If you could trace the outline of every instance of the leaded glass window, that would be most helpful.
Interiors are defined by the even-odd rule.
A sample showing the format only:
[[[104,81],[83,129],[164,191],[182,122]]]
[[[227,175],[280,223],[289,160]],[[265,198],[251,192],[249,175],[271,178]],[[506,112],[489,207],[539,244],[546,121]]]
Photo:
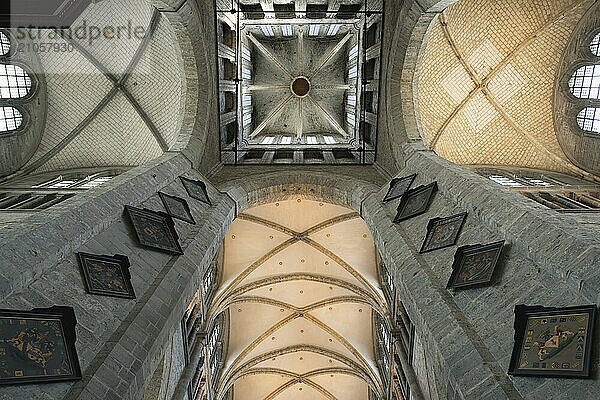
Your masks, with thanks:
[[[584,62],[575,69],[568,82],[569,92],[579,100],[571,99],[577,114],[572,112],[571,117],[575,119],[582,132],[591,136],[598,136],[600,132],[600,64],[597,57],[600,57],[600,33],[596,33],[591,40],[584,44],[589,45],[591,54],[585,52],[582,56]]]
[[[8,54],[10,51],[11,45],[9,37],[3,32],[0,32],[0,56],[4,56]]]
[[[592,40],[590,44],[590,49],[593,54],[597,56],[600,56],[600,33],[598,33]]]
[[[587,132],[600,133],[600,108],[587,107],[589,108],[585,108],[578,114],[577,119],[578,124],[581,129]]]
[[[13,107],[0,107],[0,132],[7,132],[12,131],[17,129],[21,126],[23,119],[21,112],[17,109]]]
[[[574,96],[584,99],[600,99],[600,64],[596,65],[588,65],[578,68],[570,79],[569,84],[570,89]]]
[[[19,104],[31,100],[27,97],[32,93],[33,83],[32,78],[28,72],[22,67],[13,63],[10,56],[11,52],[12,43],[10,35],[7,31],[0,30],[0,133],[9,133],[17,130],[23,127],[24,119],[24,112],[21,108]]]

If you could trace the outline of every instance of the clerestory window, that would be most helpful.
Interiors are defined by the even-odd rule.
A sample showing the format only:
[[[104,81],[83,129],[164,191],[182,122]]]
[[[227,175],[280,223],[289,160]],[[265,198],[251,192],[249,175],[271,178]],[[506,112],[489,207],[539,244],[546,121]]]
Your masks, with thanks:
[[[9,37],[3,32],[0,31],[0,56],[4,56],[8,54],[9,53],[11,48],[10,41]]]
[[[590,44],[590,49],[593,55],[594,54],[596,56],[600,56],[600,33],[599,33],[595,35]]]
[[[20,111],[13,107],[0,107],[0,132],[8,132],[16,130],[22,125],[23,117]]]
[[[587,107],[580,111],[577,117],[577,121],[580,128],[585,131],[588,132],[600,133],[600,108],[591,107]]]
[[[580,103],[576,117],[577,124],[582,131],[595,136],[600,134],[600,35],[598,32],[589,43],[590,52],[585,55],[584,65],[580,65],[573,73],[568,83],[569,89],[571,93],[575,98],[570,101]]]
[[[583,66],[577,69],[572,76],[569,85],[570,89],[574,96],[583,99],[600,99],[600,64],[596,64],[594,65],[589,65]]]
[[[31,75],[26,71],[24,66],[14,64],[11,59],[12,50],[12,42],[10,34],[4,30],[0,30],[0,134],[5,134],[14,132],[24,127],[25,120],[22,105],[31,100],[31,96],[33,92],[33,80]]]

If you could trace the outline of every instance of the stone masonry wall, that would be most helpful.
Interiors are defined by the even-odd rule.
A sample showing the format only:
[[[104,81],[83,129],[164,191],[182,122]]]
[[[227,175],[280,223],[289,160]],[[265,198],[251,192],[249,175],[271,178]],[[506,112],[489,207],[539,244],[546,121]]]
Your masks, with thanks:
[[[566,220],[552,211],[543,209],[536,203],[460,167],[450,163],[425,150],[416,150],[412,147],[407,152],[407,166],[398,176],[419,173],[414,186],[437,180],[440,190],[426,214],[398,224],[391,223],[398,201],[387,204],[382,208],[380,201],[386,190],[368,198],[363,205],[363,217],[374,230],[374,237],[387,266],[396,273],[396,286],[421,339],[428,341],[429,357],[437,378],[447,382],[446,394],[447,398],[539,399],[551,398],[559,393],[566,398],[597,398],[600,393],[598,380],[581,380],[513,377],[506,374],[513,345],[514,305],[519,304],[553,306],[597,304],[599,299],[597,262],[600,248],[598,239],[578,232],[576,220]],[[501,269],[501,281],[493,287],[468,290],[452,293],[444,288],[450,275],[455,247],[468,244],[487,243],[505,239],[510,246]],[[467,221],[456,246],[422,255],[418,252],[426,232],[427,222],[430,218],[448,216],[464,211],[468,212]],[[597,374],[598,354],[592,363]]]
[[[576,220],[567,220],[517,194],[415,146],[406,148],[406,166],[398,176],[418,172],[416,185],[437,180],[440,189],[428,213],[399,224],[392,223],[397,201],[386,204],[380,202],[388,186],[373,169],[356,167],[338,168],[335,172],[323,167],[297,169],[273,168],[227,168],[212,179],[225,194],[210,186],[214,206],[207,206],[188,198],[177,177],[181,174],[197,179],[202,178],[183,156],[165,155],[151,165],[140,167],[118,177],[104,186],[75,197],[47,211],[28,217],[20,227],[0,229],[0,272],[2,276],[1,307],[27,309],[58,304],[74,306],[79,323],[77,347],[85,378],[78,382],[1,388],[0,399],[141,399],[189,302],[236,212],[255,204],[298,195],[351,206],[360,212],[370,228],[386,265],[393,271],[396,284],[423,348],[419,361],[428,367],[418,369],[421,383],[429,381],[431,398],[484,399],[542,399],[559,392],[574,398],[594,398],[600,395],[599,381],[512,377],[506,374],[513,343],[513,307],[518,303],[557,306],[598,303],[598,272],[595,267],[600,249],[597,236],[578,233]],[[506,240],[511,244],[497,286],[453,293],[445,289],[456,246],[422,255],[418,253],[428,219],[463,211],[470,213],[457,245]],[[161,210],[157,190],[187,198],[198,225],[176,222],[185,256],[175,257],[138,247],[122,216],[124,203]],[[86,295],[74,254],[77,250],[103,254],[122,253],[130,257],[136,301]],[[592,362],[597,375],[598,354]]]
[[[577,220],[561,216],[518,194],[500,186],[460,166],[455,165],[416,145],[410,145],[405,150],[406,166],[397,176],[419,173],[414,186],[437,180],[440,189],[428,213],[398,224],[392,223],[398,200],[385,204],[381,202],[388,185],[347,177],[348,172],[340,168],[336,175],[330,172],[279,171],[271,169],[237,169],[237,174],[227,169],[213,179],[236,201],[239,210],[256,204],[286,197],[291,193],[348,205],[360,211],[371,231],[385,263],[395,274],[396,287],[412,321],[415,325],[421,349],[416,365],[426,363],[427,368],[416,368],[421,384],[429,382],[430,387],[423,390],[432,399],[547,399],[558,394],[573,398],[595,398],[600,396],[600,386],[597,380],[585,380],[515,377],[506,374],[513,345],[514,306],[518,304],[553,306],[598,304],[600,275],[595,267],[600,251],[599,240],[584,230],[580,231]],[[495,286],[452,293],[444,288],[450,275],[455,249],[461,245],[493,242],[504,239],[509,245],[501,267],[501,279]],[[421,255],[419,251],[429,218],[448,216],[464,211],[468,212],[467,221],[456,246]],[[595,353],[592,364],[597,375],[598,357]],[[381,189],[372,191],[376,184]]]
[[[0,229],[0,241],[2,288],[0,292],[0,308],[27,309],[57,305],[73,306],[78,320],[76,346],[84,377],[81,381],[40,385],[4,387],[0,391],[0,400],[27,399],[78,399],[85,400],[142,398],[147,379],[152,376],[192,297],[199,285],[204,272],[217,251],[229,222],[233,219],[234,205],[231,199],[210,187],[209,192],[214,206],[209,206],[188,197],[177,176],[182,175],[195,179],[203,179],[198,173],[192,170],[190,162],[182,156],[165,155],[151,165],[134,169],[101,187],[74,197],[46,212],[33,215],[11,229]],[[192,225],[176,220],[176,226],[185,256],[174,256],[139,247],[123,216],[123,206],[127,204],[158,210],[164,210],[157,194],[158,190],[187,199],[197,223]],[[131,263],[132,283],[138,298],[131,300],[86,294],[75,254],[80,251],[105,255],[122,254],[128,256]]]

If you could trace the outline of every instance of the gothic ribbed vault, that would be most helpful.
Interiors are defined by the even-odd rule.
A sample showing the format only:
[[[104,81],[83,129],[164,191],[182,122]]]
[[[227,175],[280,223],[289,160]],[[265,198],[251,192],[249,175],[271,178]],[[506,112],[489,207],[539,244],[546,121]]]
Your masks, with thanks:
[[[189,71],[184,71],[182,40],[169,18],[154,8],[151,0],[125,1],[106,0],[89,5],[71,26],[71,30],[33,29],[30,33],[33,41],[32,46],[53,46],[67,50],[40,52],[41,69],[32,72],[44,76],[47,84],[47,119],[38,149],[28,162],[19,170],[18,174],[51,172],[82,168],[115,167],[133,167],[154,159],[167,151],[181,151],[187,144],[190,136],[180,133],[188,129],[182,126],[188,100],[186,96],[197,89],[188,85]],[[17,37],[23,33],[15,31]]]
[[[573,28],[592,3],[588,0],[556,0],[540,2],[535,0],[486,1],[474,0],[460,0],[437,16],[430,25],[421,54],[416,82],[418,113],[422,136],[429,147],[441,156],[459,164],[471,164],[535,168],[579,175],[586,174],[570,162],[559,145],[553,123],[553,95],[557,69]]]
[[[232,388],[236,399],[319,399],[368,400],[370,388],[374,393],[381,393],[381,380],[376,366],[373,345],[373,313],[385,314],[383,295],[378,283],[376,248],[367,227],[358,214],[345,207],[299,198],[253,207],[241,213],[233,223],[225,239],[225,255],[222,280],[211,309],[213,317],[223,311],[229,313],[230,328],[227,355],[220,377],[219,387],[220,399]]]

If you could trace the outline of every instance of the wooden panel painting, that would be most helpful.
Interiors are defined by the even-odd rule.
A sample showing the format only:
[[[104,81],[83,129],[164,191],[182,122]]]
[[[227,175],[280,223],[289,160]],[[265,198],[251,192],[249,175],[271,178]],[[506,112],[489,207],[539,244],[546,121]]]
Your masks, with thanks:
[[[129,262],[127,257],[119,255],[111,256],[103,256],[84,253],[78,253],[79,264],[83,274],[88,293],[108,296],[135,299],[135,294],[130,280],[131,276],[129,270]]]
[[[422,214],[426,212],[437,190],[437,183],[434,182],[430,184],[421,186],[417,188],[407,191],[402,197],[399,205],[397,209],[397,213],[393,221],[397,223]]]
[[[0,385],[7,385],[75,380],[81,379],[81,372],[75,348],[75,331],[76,319],[72,307],[52,307],[45,309],[35,309],[30,311],[0,310]]]
[[[178,197],[169,195],[159,192],[159,196],[168,214],[175,218],[186,222],[192,224],[196,224],[188,204],[186,200]]]
[[[212,205],[211,201],[208,194],[207,188],[205,183],[201,181],[198,181],[183,177],[180,177],[180,179],[189,196],[195,199],[205,203],[209,205]]]
[[[478,244],[459,247],[455,253],[451,276],[446,288],[451,288],[456,290],[460,289],[487,286],[491,284],[494,278],[495,271],[504,247],[505,241],[500,241],[484,245]]]
[[[457,215],[441,218],[435,218],[430,220],[427,227],[427,233],[421,248],[420,252],[424,253],[452,246],[455,245],[468,213],[462,213]]]
[[[388,191],[386,195],[382,201],[387,202],[398,198],[405,194],[412,184],[415,178],[416,178],[416,174],[412,174],[412,175],[401,178],[395,178],[390,182],[390,186]]]
[[[171,216],[167,214],[146,209],[141,209],[129,206],[125,206],[126,213],[129,218],[137,236],[138,240],[141,245],[145,246],[173,254],[184,254],[178,241],[178,236],[175,229],[173,220]]]
[[[596,309],[596,305],[559,308],[518,305],[515,309],[515,343],[508,373],[514,375],[561,377],[576,377],[585,378],[590,377],[590,362]]]

